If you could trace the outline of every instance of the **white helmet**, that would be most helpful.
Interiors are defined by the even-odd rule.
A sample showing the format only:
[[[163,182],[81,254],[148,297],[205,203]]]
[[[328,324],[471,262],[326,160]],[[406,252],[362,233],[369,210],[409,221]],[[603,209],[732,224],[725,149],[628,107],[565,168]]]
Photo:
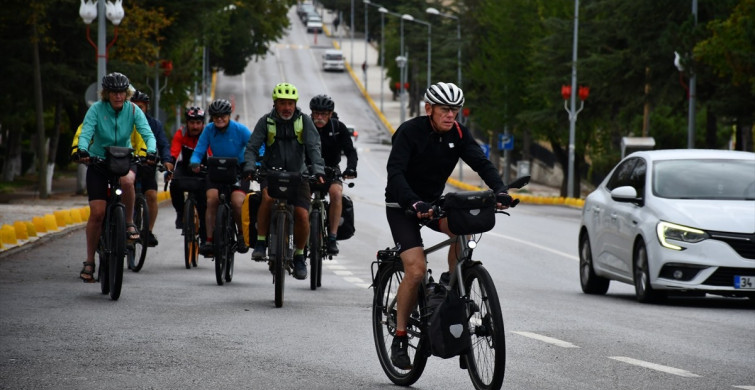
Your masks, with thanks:
[[[438,82],[428,88],[424,96],[424,100],[432,105],[438,104],[459,107],[463,106],[464,102],[464,96],[462,90],[453,83]]]

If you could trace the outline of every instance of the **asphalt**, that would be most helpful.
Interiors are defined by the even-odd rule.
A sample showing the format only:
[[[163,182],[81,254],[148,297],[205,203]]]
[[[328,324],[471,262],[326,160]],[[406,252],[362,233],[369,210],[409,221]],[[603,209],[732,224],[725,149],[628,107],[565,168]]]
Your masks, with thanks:
[[[0,194],[0,253],[6,253],[42,239],[59,234],[68,230],[83,227],[88,215],[88,201],[86,195],[76,194],[76,178],[74,174],[56,176],[52,183],[52,190],[48,199],[42,199],[34,188],[21,188],[12,193]],[[337,33],[332,32],[332,22],[336,13],[322,11],[324,26],[324,34],[331,37],[334,47],[343,50],[347,70],[366,100],[381,120],[388,132],[393,133],[401,122],[401,106],[398,100],[393,100],[390,88],[378,61],[379,56],[376,47],[366,42],[361,34],[356,34],[352,41],[347,27],[340,25]],[[581,200],[558,197],[559,189],[532,182],[524,190],[516,195],[525,203],[564,205],[574,207],[581,207]],[[454,171],[448,184],[463,190],[476,190],[483,184],[478,176],[469,168],[465,166]],[[169,198],[167,193],[161,193],[160,200],[164,201]],[[408,120],[408,109],[405,116]]]

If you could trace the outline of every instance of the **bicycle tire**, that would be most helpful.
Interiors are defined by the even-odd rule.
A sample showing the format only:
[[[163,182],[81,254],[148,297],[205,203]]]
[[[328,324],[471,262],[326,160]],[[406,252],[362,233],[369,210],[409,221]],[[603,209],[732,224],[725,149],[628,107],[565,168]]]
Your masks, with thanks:
[[[198,234],[198,214],[196,208],[196,201],[190,196],[187,200],[184,207],[183,224],[184,252],[185,268],[189,269],[197,266],[197,261],[199,245]]]
[[[101,235],[97,249],[97,253],[99,258],[98,277],[100,283],[101,291],[102,295],[109,294],[110,289],[109,284],[109,269],[108,265],[109,263],[107,247],[106,239],[107,235],[106,224],[103,224]]]
[[[464,270],[464,284],[467,293],[476,308],[470,317],[469,324],[471,343],[471,350],[461,358],[466,361],[467,370],[475,388],[481,390],[497,390],[501,388],[504,380],[506,359],[504,325],[500,303],[493,280],[485,268],[480,264],[476,264]]]
[[[225,227],[229,216],[227,207],[223,204],[218,206],[213,240],[213,250],[215,265],[215,271],[216,281],[218,285],[224,285],[224,276],[226,264],[226,253],[225,248],[227,245],[227,237],[225,237]]]
[[[149,208],[145,197],[141,194],[138,194],[135,200],[134,211],[134,217],[133,221],[140,235],[140,239],[132,243],[133,249],[128,250],[134,252],[129,254],[129,266],[133,272],[139,272],[143,267],[146,257],[148,245],[148,234],[150,233],[149,224],[150,219]]]
[[[322,263],[322,242],[321,235],[322,223],[320,210],[314,209],[310,215],[310,234],[309,245],[310,267],[310,290],[316,290],[319,285],[320,274]]]
[[[226,236],[227,244],[225,247],[226,254],[225,255],[226,263],[224,277],[226,282],[231,282],[232,280],[234,268],[235,254],[237,246],[236,239],[237,235],[236,234],[235,221],[231,217],[229,222],[226,226]]]
[[[110,296],[112,300],[118,300],[121,294],[123,275],[124,261],[126,246],[126,227],[124,206],[120,203],[112,207],[112,215],[110,231],[112,247],[112,252],[109,258],[109,270]]]
[[[283,216],[279,216],[276,220],[276,230],[277,234],[275,246],[276,246],[274,265],[274,279],[275,301],[275,307],[279,308],[283,306],[284,298],[285,276],[286,270],[285,264],[287,256],[288,238],[288,224],[287,217]]]
[[[409,356],[413,363],[413,367],[409,370],[399,369],[393,365],[390,359],[390,350],[396,328],[396,306],[395,299],[399,285],[404,275],[402,262],[398,261],[380,264],[375,280],[372,316],[373,336],[379,361],[384,372],[394,384],[402,386],[410,386],[418,380],[424,371],[428,356],[426,352],[425,341],[422,334],[419,313],[418,309],[413,310],[406,330],[409,336]]]

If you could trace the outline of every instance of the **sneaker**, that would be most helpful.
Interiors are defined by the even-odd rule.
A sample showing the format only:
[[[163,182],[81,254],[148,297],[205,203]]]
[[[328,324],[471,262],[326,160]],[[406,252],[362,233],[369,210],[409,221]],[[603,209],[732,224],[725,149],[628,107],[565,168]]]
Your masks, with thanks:
[[[210,242],[205,242],[201,244],[199,249],[199,253],[205,257],[214,257],[213,254],[213,244]]]
[[[266,256],[267,247],[265,241],[257,241],[257,242],[252,253],[252,259],[255,260],[263,260]]]
[[[177,218],[175,221],[175,228],[179,230],[182,230],[183,228],[183,222],[182,218]]]
[[[391,349],[391,361],[394,366],[400,369],[405,370],[410,370],[412,366],[408,352],[408,336],[395,336],[392,342]]]
[[[294,270],[293,274],[294,278],[301,280],[306,279],[307,275],[307,269],[303,254],[299,255],[294,255],[293,260]]]
[[[244,240],[243,233],[238,233],[237,238],[237,252],[243,254],[248,252],[249,248],[246,244]]]
[[[158,245],[158,241],[155,235],[150,231],[147,235],[147,246],[150,247],[155,247]]]
[[[328,254],[335,255],[339,254],[339,250],[336,239],[328,239],[327,242],[327,250]]]

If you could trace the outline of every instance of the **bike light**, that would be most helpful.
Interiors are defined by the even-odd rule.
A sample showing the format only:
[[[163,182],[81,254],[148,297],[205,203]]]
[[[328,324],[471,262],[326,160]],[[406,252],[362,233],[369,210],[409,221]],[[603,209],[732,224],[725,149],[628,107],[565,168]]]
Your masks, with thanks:
[[[122,196],[122,189],[118,188],[116,191],[116,195],[120,196],[121,194]]]
[[[657,235],[660,242],[663,247],[674,250],[684,250],[685,248],[671,243],[667,240],[681,241],[687,243],[694,243],[702,241],[708,238],[708,234],[701,230],[688,227],[667,222],[662,221],[657,224]]]
[[[475,249],[477,244],[476,241],[472,240],[469,240],[468,243],[468,247],[471,249]]]

